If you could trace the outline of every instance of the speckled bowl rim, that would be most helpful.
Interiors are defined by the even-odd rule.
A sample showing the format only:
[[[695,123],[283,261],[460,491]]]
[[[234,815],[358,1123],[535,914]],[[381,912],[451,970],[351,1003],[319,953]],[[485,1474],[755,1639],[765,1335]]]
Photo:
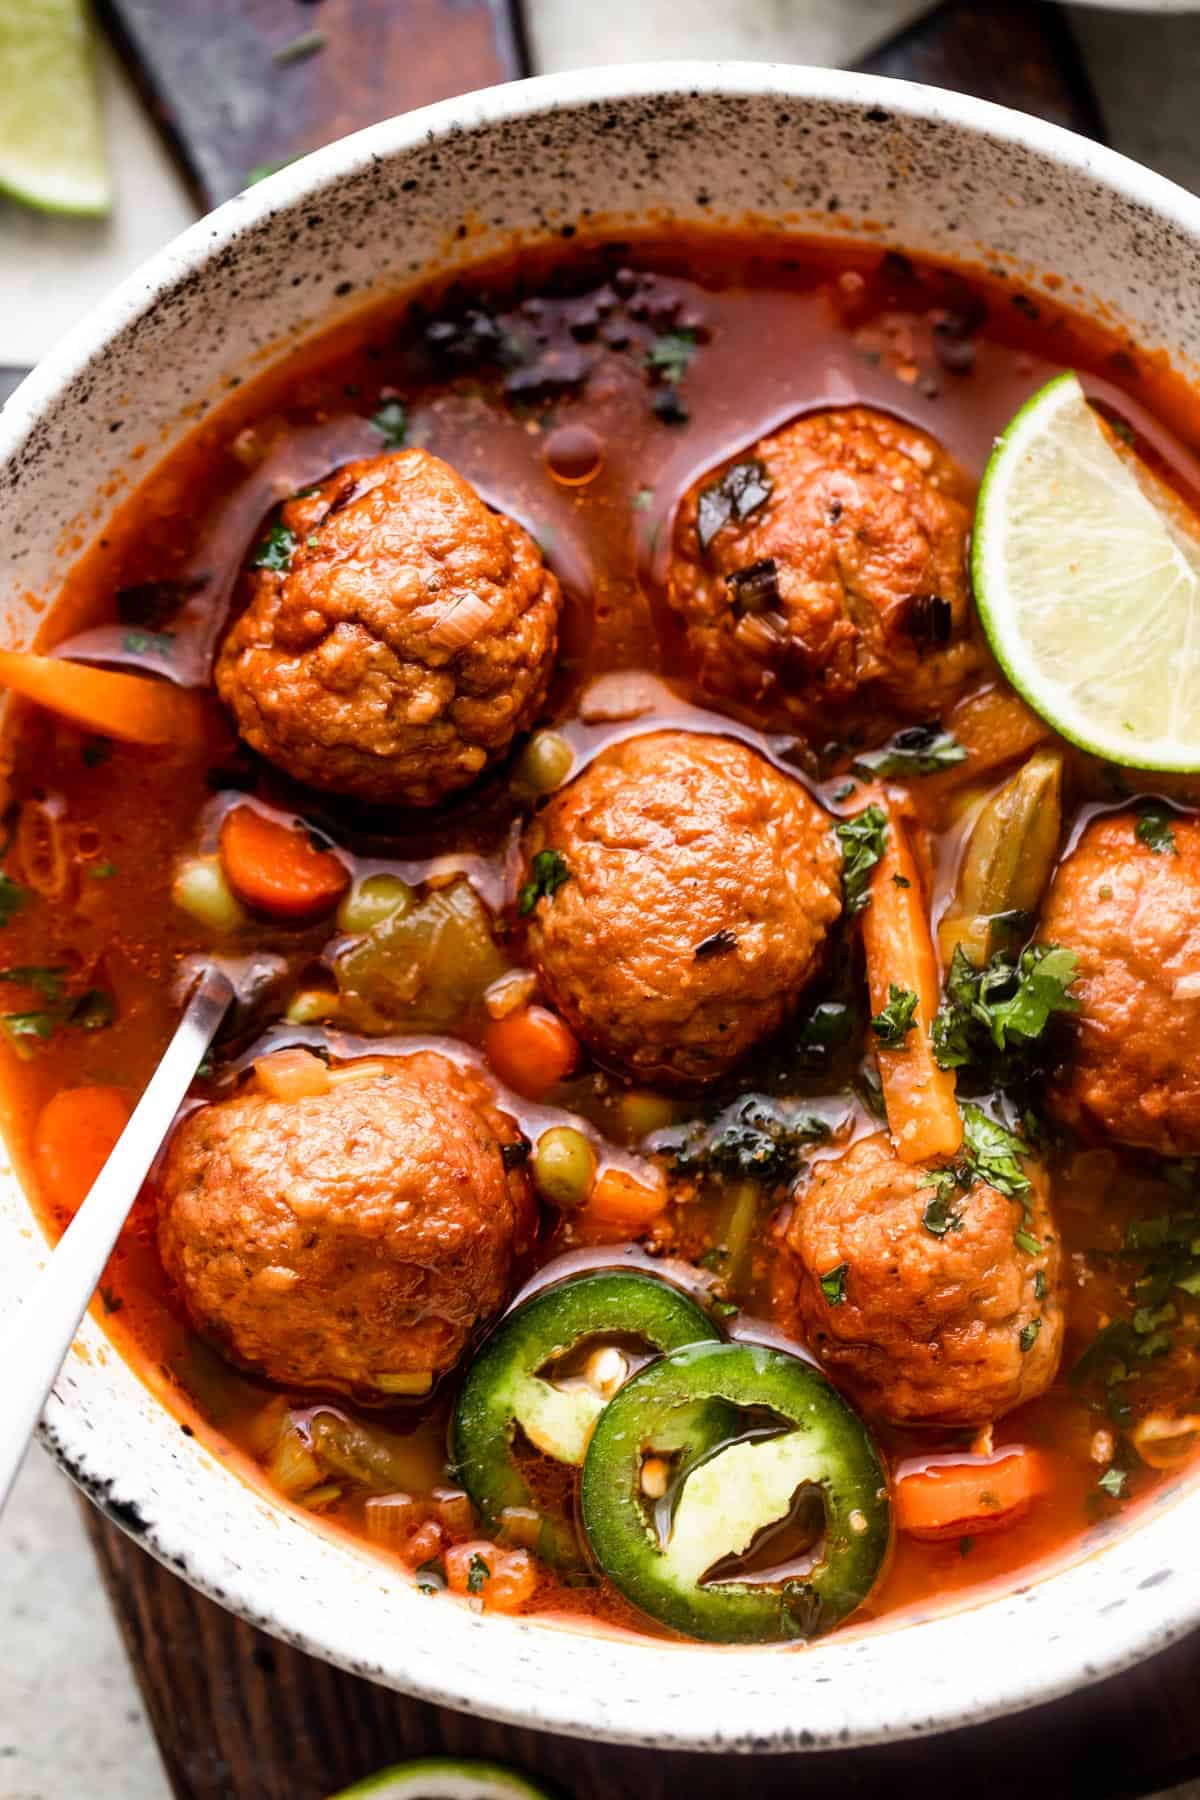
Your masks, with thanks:
[[[1016,1591],[903,1627],[842,1634],[800,1653],[741,1651],[623,1641],[524,1620],[481,1618],[452,1603],[419,1616],[428,1627],[396,1644],[362,1646],[362,1620],[337,1587],[365,1593],[364,1559],[255,1497],[239,1511],[260,1550],[268,1541],[250,1515],[256,1506],[292,1564],[287,1582],[254,1569],[239,1546],[184,1526],[182,1476],[177,1509],[148,1520],[146,1488],[77,1398],[70,1358],[42,1421],[42,1437],[67,1472],[114,1521],[197,1588],[255,1625],[355,1673],[429,1700],[527,1726],[630,1744],[727,1752],[836,1748],[951,1729],[1032,1705],[1120,1671],[1175,1640],[1200,1621],[1200,1561],[1194,1553],[1200,1493],[1189,1488],[1098,1549]],[[250,227],[370,162],[455,132],[600,101],[699,93],[775,97],[887,112],[1019,145],[1109,189],[1117,199],[1171,227],[1200,251],[1200,201],[1129,160],[1044,122],[948,92],[837,71],[768,64],[673,63],[597,69],[544,77],[451,100],[383,123],[317,152],[226,204],[151,259],[63,339],[19,389],[0,415],[0,467],[18,455],[42,413],[119,329],[153,308],[158,293],[219,254]],[[170,1459],[190,1458],[191,1479],[215,1497],[217,1482],[240,1482],[196,1441],[178,1440]],[[134,1407],[135,1376],[123,1369],[111,1408]],[[80,1335],[84,1361],[107,1341],[90,1320]],[[0,1147],[0,1188],[17,1184]],[[161,1408],[163,1437],[179,1425]]]

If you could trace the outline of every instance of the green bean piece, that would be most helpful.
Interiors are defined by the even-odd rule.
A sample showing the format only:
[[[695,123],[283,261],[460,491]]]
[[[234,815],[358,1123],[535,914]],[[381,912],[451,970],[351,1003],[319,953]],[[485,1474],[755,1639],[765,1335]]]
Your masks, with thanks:
[[[1011,941],[1003,926],[1007,917],[1036,914],[1057,859],[1061,835],[1063,758],[1057,750],[1043,749],[1034,753],[1009,782],[985,803],[973,827],[960,868],[954,902],[939,925],[939,947],[946,967],[959,944],[973,965],[982,967],[996,949]]]

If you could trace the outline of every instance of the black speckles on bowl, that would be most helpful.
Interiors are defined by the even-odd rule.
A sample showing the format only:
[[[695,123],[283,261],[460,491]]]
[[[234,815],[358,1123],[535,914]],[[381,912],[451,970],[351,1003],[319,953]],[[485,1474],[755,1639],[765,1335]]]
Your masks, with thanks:
[[[1185,373],[1200,363],[1200,202],[1106,151],[1040,123],[957,96],[839,73],[759,65],[663,65],[557,76],[461,99],[386,123],[280,171],[196,226],[133,277],[62,342],[0,413],[0,574],[5,642],[28,643],[76,540],[99,533],[96,497],[127,477],[131,448],[144,445],[143,469],[212,400],[338,312],[532,236],[623,230],[642,222],[764,220],[789,229],[969,258],[1033,284],[1051,271],[1072,281],[1060,297],[1103,314],[1148,349],[1166,348]],[[625,1642],[428,1602],[398,1577],[254,1491],[165,1412],[88,1319],[46,1411],[46,1441],[84,1490],[164,1562],[262,1628],[359,1673],[438,1702],[557,1731],[693,1749],[760,1751],[848,1745],[948,1728],[1043,1699],[1121,1667],[1176,1637],[1200,1619],[1194,1495],[1185,1489],[1135,1530],[1107,1534],[1071,1567],[969,1610],[866,1634],[844,1633],[799,1654]],[[45,1256],[17,1179],[0,1150],[0,1309],[15,1305]]]

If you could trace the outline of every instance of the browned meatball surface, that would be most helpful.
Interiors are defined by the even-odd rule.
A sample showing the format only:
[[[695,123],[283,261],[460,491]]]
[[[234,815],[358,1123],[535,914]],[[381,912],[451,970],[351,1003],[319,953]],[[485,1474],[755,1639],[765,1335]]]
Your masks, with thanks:
[[[955,1195],[949,1209],[961,1223],[938,1236],[923,1221],[934,1193],[927,1170],[900,1162],[883,1134],[858,1142],[842,1157],[818,1165],[789,1222],[784,1242],[797,1260],[794,1281],[779,1283],[780,1322],[793,1330],[872,1416],[895,1424],[982,1425],[1043,1392],[1054,1379],[1062,1349],[1063,1315],[1059,1295],[1059,1239],[1051,1221],[1041,1173],[1026,1165],[1033,1184],[1027,1210],[982,1181]],[[1033,1255],[1013,1241],[1023,1226],[1041,1246]]]
[[[249,600],[222,647],[215,673],[217,688],[249,745],[287,772],[316,787],[380,803],[430,805],[473,781],[536,716],[553,666],[561,594],[531,537],[512,519],[489,509],[467,482],[438,457],[417,449],[350,463],[282,508],[281,525],[295,539],[286,568],[253,570]]]
[[[531,1207],[525,1175],[504,1165],[501,1144],[516,1139],[516,1126],[495,1110],[484,1082],[433,1053],[390,1059],[384,1072],[342,1081],[323,1094],[283,1103],[251,1089],[190,1114],[172,1138],[161,1179],[159,1240],[162,1258],[196,1325],[235,1361],[284,1385],[370,1391],[388,1374],[441,1373],[457,1361],[476,1325],[497,1311],[507,1297],[513,1258],[530,1233]]]
[[[1092,820],[1057,872],[1044,908],[1040,936],[1074,950],[1080,969],[1072,992],[1081,1005],[1073,1045],[1052,1083],[1051,1098],[1056,1116],[1074,1126],[1167,1154],[1200,1152],[1200,821],[1170,817],[1171,843],[1158,851],[1136,837],[1137,815],[1124,812]]]
[[[826,727],[857,700],[860,714],[880,705],[904,716],[924,718],[937,715],[979,661],[970,633],[966,558],[970,485],[946,453],[927,433],[867,407],[806,415],[758,443],[691,489],[680,509],[668,582],[669,603],[681,617],[700,681],[707,689],[810,729]]]
[[[567,874],[551,895],[539,899],[530,920],[530,952],[548,996],[600,1059],[645,1080],[695,1086],[721,1075],[781,1023],[817,966],[826,934],[840,911],[840,856],[826,817],[798,783],[779,773],[753,751],[727,738],[668,732],[628,740],[605,751],[534,820],[526,839],[527,860],[540,850],[556,851]]]

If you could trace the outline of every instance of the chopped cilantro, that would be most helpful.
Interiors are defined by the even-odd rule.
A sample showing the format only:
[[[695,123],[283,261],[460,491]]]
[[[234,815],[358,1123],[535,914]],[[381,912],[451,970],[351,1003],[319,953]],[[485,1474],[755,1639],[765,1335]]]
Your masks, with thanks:
[[[1043,1321],[1038,1317],[1028,1322],[1021,1330],[1019,1334],[1019,1346],[1022,1353],[1028,1353],[1033,1347],[1041,1330]]]
[[[1034,1295],[1039,1301],[1045,1298],[1047,1287],[1045,1272],[1039,1268],[1034,1275]]]
[[[467,1592],[471,1595],[477,1595],[481,1593],[485,1583],[490,1577],[492,1572],[489,1564],[480,1554],[474,1553],[468,1566],[467,1581]]]
[[[830,1306],[842,1304],[845,1298],[845,1283],[849,1265],[843,1262],[820,1277],[820,1285],[823,1296]]]
[[[1113,1499],[1120,1499],[1125,1497],[1129,1478],[1128,1471],[1111,1466],[1098,1479],[1097,1488]]]
[[[688,329],[680,329],[665,333],[655,340],[646,357],[647,368],[658,378],[671,385],[677,385],[683,378],[697,347],[695,331]]]
[[[49,1001],[56,1001],[61,998],[67,969],[63,966],[22,965],[0,971],[0,981],[31,988]]]
[[[111,1026],[116,1016],[116,1005],[112,995],[93,987],[75,996],[64,996],[62,982],[66,969],[37,966],[22,966],[0,972],[0,979],[33,988],[47,1002],[44,1008],[0,1015],[0,1028],[17,1044],[30,1040],[48,1041],[59,1026],[72,1027],[90,1032]]]
[[[990,1074],[996,1086],[1012,1078],[1017,1066],[1041,1039],[1053,1015],[1076,1013],[1079,1003],[1068,993],[1078,971],[1075,953],[1057,945],[1035,944],[1024,950],[1016,963],[1005,951],[997,952],[982,970],[975,968],[960,945],[955,948],[941,1005],[930,1032],[938,1065],[947,1069],[973,1065]]]
[[[399,449],[405,444],[407,429],[407,417],[406,408],[399,400],[391,399],[384,402],[371,417],[370,423],[380,433],[388,448]]]
[[[142,656],[156,655],[165,660],[170,660],[174,654],[175,636],[173,632],[163,632],[129,631],[122,638],[122,647],[131,654]]]
[[[326,35],[318,30],[311,30],[296,37],[273,52],[271,60],[278,67],[283,67],[306,60],[323,50],[326,43]]]
[[[898,777],[924,776],[959,764],[967,758],[968,752],[956,739],[935,723],[905,727],[879,748],[857,756],[852,766],[857,773],[869,776]]]
[[[795,1040],[797,1047],[805,1051],[824,1051],[848,1042],[853,1033],[855,1018],[854,1007],[843,1001],[826,1001],[818,1003],[802,1020],[796,1031]]]
[[[815,1112],[797,1111],[752,1093],[739,1098],[709,1121],[694,1121],[655,1138],[657,1149],[674,1155],[676,1169],[684,1173],[751,1180],[765,1186],[778,1186],[794,1178],[802,1165],[804,1151],[810,1143],[826,1141],[831,1134],[828,1122]]]
[[[871,1027],[877,1037],[882,1048],[897,1049],[903,1047],[908,1034],[913,1029],[918,998],[914,991],[901,988],[893,983],[889,985],[888,1003],[881,1012],[871,1018]]]
[[[447,1586],[443,1567],[438,1559],[432,1559],[417,1567],[415,1574],[415,1583],[421,1594],[432,1595],[443,1592]]]
[[[1159,854],[1168,853],[1178,855],[1177,843],[1170,822],[1170,816],[1164,807],[1154,805],[1147,805],[1141,809],[1135,829],[1136,838],[1154,852]]]
[[[288,569],[297,544],[296,534],[286,526],[278,522],[272,525],[251,556],[251,567],[275,571],[282,571]]]
[[[0,927],[7,925],[15,914],[26,906],[29,900],[29,892],[15,882],[6,874],[0,872]]]
[[[684,426],[689,422],[690,416],[675,386],[661,386],[654,392],[651,403],[654,414],[663,423],[672,426]]]
[[[872,804],[858,814],[837,824],[834,829],[843,851],[843,887],[846,913],[852,916],[863,910],[869,902],[869,881],[871,873],[885,852],[888,836],[888,823],[885,813],[878,805]]]
[[[929,1178],[923,1186],[934,1190],[933,1196],[926,1205],[922,1218],[923,1227],[936,1237],[942,1238],[950,1232],[963,1229],[963,1220],[960,1214],[953,1210],[953,1202],[959,1190],[958,1177],[953,1169],[942,1169],[929,1172]]]
[[[985,1113],[975,1104],[964,1102],[960,1107],[964,1130],[964,1161],[974,1177],[989,1184],[1006,1197],[1023,1199],[1030,1189],[1030,1183],[1021,1166],[1021,1160],[1030,1153],[1024,1141]]]
[[[773,490],[773,482],[765,463],[754,459],[733,465],[715,482],[702,489],[698,499],[697,528],[701,549],[707,549],[723,526],[732,521],[743,521],[767,502]]]
[[[853,1093],[864,1108],[872,1117],[881,1122],[886,1122],[886,1110],[879,1081],[873,1071],[865,1067],[860,1070],[853,1084]]]
[[[530,879],[521,886],[518,898],[518,912],[520,916],[525,916],[532,912],[540,898],[550,899],[569,878],[570,871],[565,859],[558,850],[548,849],[537,852],[532,859]]]

